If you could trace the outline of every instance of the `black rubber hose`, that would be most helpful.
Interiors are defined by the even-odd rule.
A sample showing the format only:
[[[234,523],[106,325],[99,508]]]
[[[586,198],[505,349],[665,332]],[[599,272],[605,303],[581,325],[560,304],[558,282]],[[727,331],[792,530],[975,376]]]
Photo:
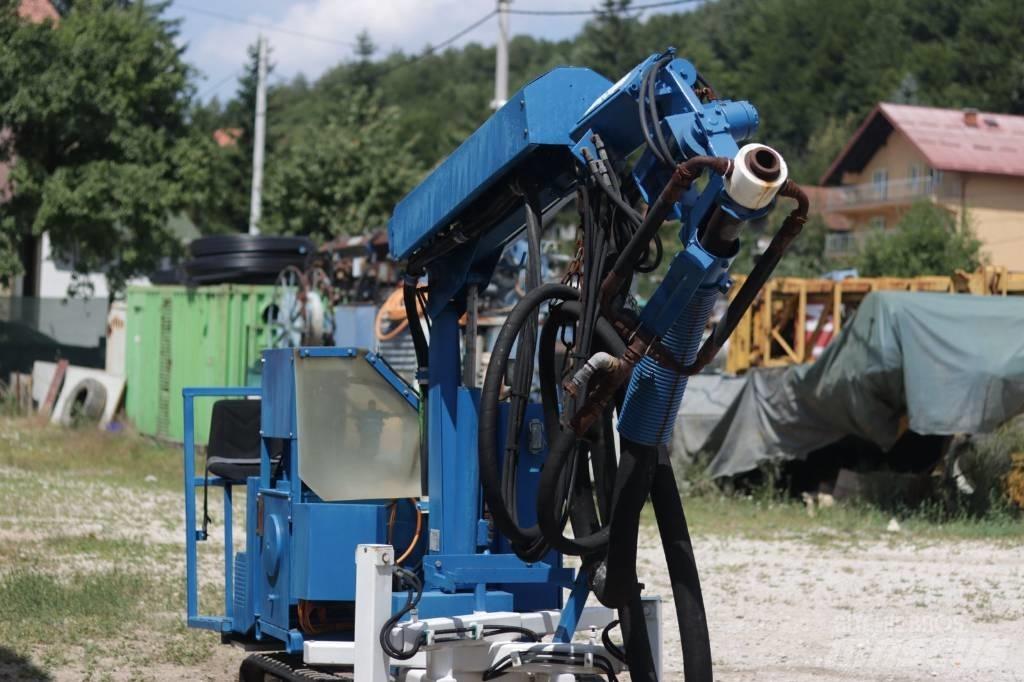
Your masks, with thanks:
[[[648,115],[644,101],[649,88],[649,82],[654,79],[654,75],[660,67],[661,60],[660,60],[648,68],[642,79],[638,100],[638,113],[642,131],[647,146],[657,159],[664,164],[671,166],[671,158],[666,158],[651,134],[649,123],[647,119]],[[656,118],[653,125],[658,126]]]
[[[636,564],[640,517],[651,487],[657,462],[657,453],[655,448],[634,443],[620,436],[620,454],[612,503],[611,519],[608,528],[608,545],[606,559],[597,569],[592,580],[594,594],[602,604],[610,608],[622,608],[628,603],[637,587]]]
[[[417,606],[423,594],[423,584],[415,573],[401,567],[395,567],[395,573],[401,582],[408,586],[408,594],[406,604],[386,621],[379,633],[378,639],[382,649],[392,658],[399,660],[409,660],[417,654],[422,646],[423,640],[419,639],[409,651],[396,649],[391,641],[391,631],[400,620]]]
[[[429,495],[429,471],[428,404],[429,382],[428,376],[429,366],[429,346],[422,327],[417,306],[417,280],[408,276],[403,283],[403,300],[411,337],[413,342],[417,365],[417,379],[419,391],[419,447],[421,474],[421,494]]]
[[[521,528],[504,500],[497,451],[498,418],[501,386],[513,344],[523,326],[541,305],[550,300],[572,301],[579,299],[579,290],[566,285],[549,283],[528,291],[512,310],[502,327],[492,350],[480,396],[478,440],[478,453],[480,477],[484,497],[496,527],[511,543],[516,554],[525,561],[537,561],[548,550],[538,526]]]
[[[657,465],[651,492],[651,498],[659,529],[670,577],[680,633],[686,682],[710,682],[713,678],[709,632],[698,572],[684,511],[675,478],[668,449],[663,446],[658,448]]]
[[[538,323],[538,310],[534,310],[527,318],[518,339],[515,364],[510,385],[511,391],[504,448],[502,482],[502,493],[513,519],[518,519],[517,500],[518,496],[516,492],[518,475],[519,441],[526,410],[529,403],[534,373]],[[528,249],[526,267],[526,291],[530,291],[541,285],[541,263],[540,242],[542,227],[540,206],[535,192],[530,191],[526,195],[525,207]]]
[[[635,682],[657,682],[657,675],[642,602],[640,586],[634,583],[631,594],[625,604],[618,609],[620,627],[623,637],[625,657],[629,670],[631,680]]]
[[[549,443],[549,453],[544,465],[537,497],[537,521],[547,543],[556,548],[575,554],[593,553],[603,547],[605,534],[600,534],[601,526],[607,523],[611,491],[615,475],[615,445],[612,431],[610,407],[585,441],[578,440],[572,431],[563,434],[559,418],[558,375],[554,365],[554,346],[560,327],[579,320],[582,310],[580,302],[568,301],[552,310],[541,332],[539,348],[539,367],[542,400]],[[619,356],[624,350],[624,344],[612,326],[603,318],[598,318],[595,328],[597,349]],[[563,537],[564,521],[563,509],[568,498],[575,540]],[[589,465],[593,461],[594,485],[591,485]],[[588,540],[593,535],[595,544]]]

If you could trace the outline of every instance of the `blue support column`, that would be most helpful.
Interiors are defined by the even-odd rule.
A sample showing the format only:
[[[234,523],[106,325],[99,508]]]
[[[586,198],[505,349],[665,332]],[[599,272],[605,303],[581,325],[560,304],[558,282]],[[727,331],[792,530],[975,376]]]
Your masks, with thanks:
[[[187,390],[183,392],[184,438],[184,476],[186,551],[186,584],[187,617],[190,622],[198,616],[197,555],[196,505],[195,496],[195,474],[194,470],[195,456],[194,429],[194,395]]]
[[[448,478],[453,480],[452,490],[449,494],[447,514],[453,526],[448,531],[450,538],[446,546],[446,554],[475,554],[478,548],[478,524],[481,514],[478,449],[478,420],[479,390],[460,387],[458,391],[457,444]]]
[[[461,465],[456,428],[458,411],[459,351],[459,337],[458,314],[453,304],[449,303],[432,321],[429,352],[430,382],[428,407],[429,435],[429,524],[428,547],[430,553],[454,553],[458,545],[455,507],[458,494],[456,473]],[[475,526],[470,533],[475,535]]]
[[[234,590],[233,521],[233,510],[232,487],[230,483],[226,483],[223,489],[224,511],[224,540],[225,544],[224,551],[225,583],[225,613],[229,618],[233,613]]]

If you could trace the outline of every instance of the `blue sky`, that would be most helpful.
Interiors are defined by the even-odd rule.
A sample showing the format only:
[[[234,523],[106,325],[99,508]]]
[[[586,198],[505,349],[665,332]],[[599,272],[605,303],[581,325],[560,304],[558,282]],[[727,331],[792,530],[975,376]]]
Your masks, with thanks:
[[[408,52],[420,51],[426,44],[437,44],[479,19],[495,7],[494,0],[173,0],[165,16],[182,18],[181,41],[186,47],[186,59],[200,70],[198,92],[204,100],[216,95],[224,99],[231,96],[236,86],[236,76],[245,61],[246,46],[254,41],[262,30],[271,42],[276,80],[288,79],[301,72],[313,81],[328,68],[352,56],[351,44],[359,32],[366,28],[384,55],[397,46]],[[582,16],[534,16],[514,15],[510,17],[511,32],[555,39],[573,36],[587,19]],[[514,9],[592,9],[600,0],[512,0]],[[495,44],[498,23],[492,18],[454,44],[459,45],[474,41],[486,44]],[[235,22],[216,17],[210,13],[233,17]],[[660,11],[679,11],[684,7],[667,7]],[[260,29],[260,24],[277,28]]]

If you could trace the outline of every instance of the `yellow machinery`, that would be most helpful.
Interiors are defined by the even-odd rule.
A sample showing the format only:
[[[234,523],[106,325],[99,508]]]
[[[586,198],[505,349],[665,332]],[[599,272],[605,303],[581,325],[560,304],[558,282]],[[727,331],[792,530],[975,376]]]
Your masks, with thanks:
[[[814,348],[826,345],[829,339],[838,334],[844,323],[853,313],[867,294],[874,291],[912,291],[985,295],[1024,295],[1024,272],[1011,272],[1000,266],[985,266],[974,272],[957,271],[953,276],[925,276],[913,278],[852,278],[840,281],[799,278],[777,278],[770,281],[742,319],[730,340],[726,364],[726,372],[737,374],[754,367],[766,367],[805,363],[814,361]],[[742,276],[736,276],[737,284],[742,282]]]

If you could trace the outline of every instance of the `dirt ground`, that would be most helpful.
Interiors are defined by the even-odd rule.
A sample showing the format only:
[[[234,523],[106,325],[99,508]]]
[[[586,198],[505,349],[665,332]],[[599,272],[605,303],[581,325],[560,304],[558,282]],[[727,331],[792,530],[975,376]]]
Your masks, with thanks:
[[[871,680],[907,682],[923,680],[1024,681],[1024,547],[967,541],[922,544],[896,534],[886,541],[821,543],[802,540],[765,540],[703,535],[694,539],[709,620],[716,679],[728,682],[777,680],[781,682]],[[649,590],[664,597],[665,679],[682,680],[678,633],[658,538],[652,534],[643,545],[641,575]]]
[[[1017,520],[980,540],[974,527],[954,532],[941,526],[905,522],[897,533],[884,530],[888,517],[834,509],[828,518],[809,518],[799,506],[778,509],[730,499],[708,502],[696,498],[688,509],[704,588],[717,679],[726,681],[877,680],[1024,680],[1024,529]],[[0,658],[0,679],[167,681],[236,679],[243,652],[220,644],[215,634],[184,629],[183,528],[178,453],[132,449],[110,453],[115,441],[71,441],[68,454],[57,451],[52,435],[36,437],[9,423],[0,423]],[[647,527],[640,552],[640,575],[649,592],[663,597],[665,680],[681,680],[681,656],[667,577],[656,531]],[[214,538],[205,549],[202,572],[204,612],[223,608],[218,560],[223,548]],[[211,498],[213,520],[223,519],[216,495]]]

